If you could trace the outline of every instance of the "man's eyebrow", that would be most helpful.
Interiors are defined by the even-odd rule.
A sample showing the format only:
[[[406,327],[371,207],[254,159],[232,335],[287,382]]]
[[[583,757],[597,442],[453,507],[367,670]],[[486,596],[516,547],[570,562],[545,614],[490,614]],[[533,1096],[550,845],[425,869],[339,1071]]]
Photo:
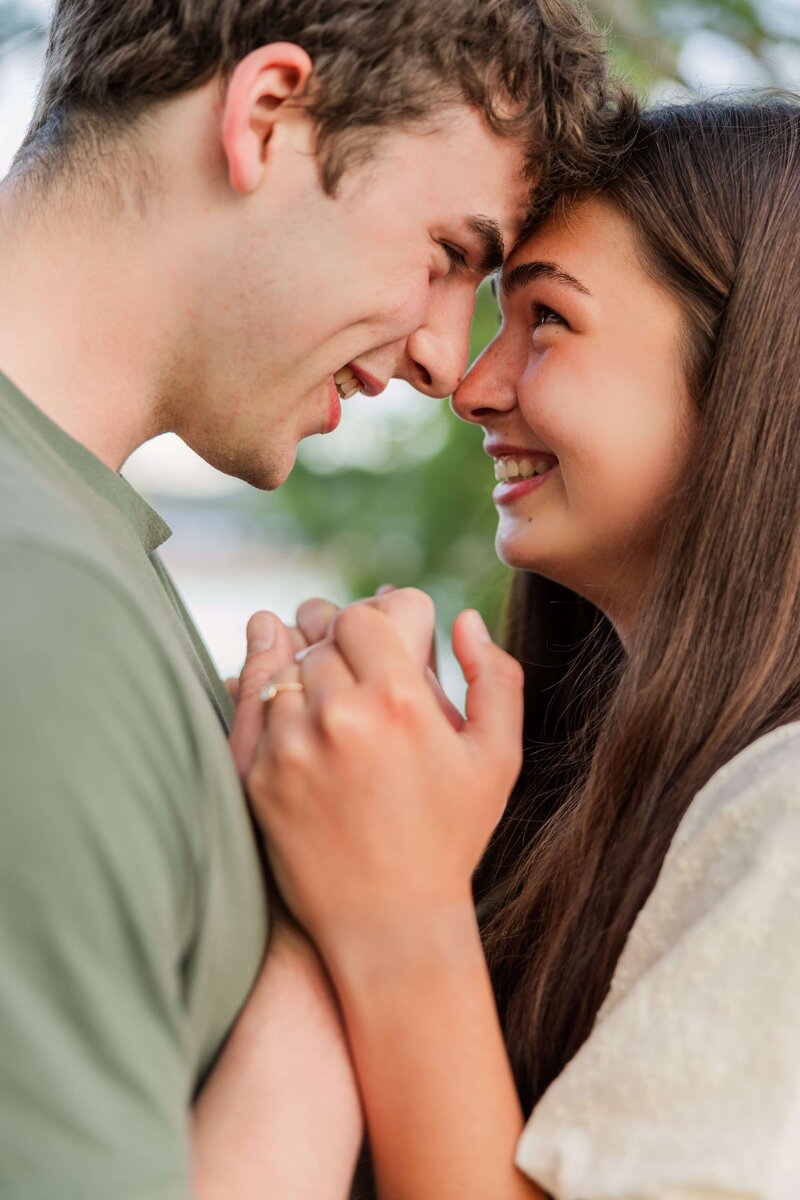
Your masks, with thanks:
[[[481,258],[479,265],[481,272],[485,274],[493,273],[500,269],[505,259],[505,245],[503,235],[499,223],[488,217],[476,215],[466,218],[466,226],[479,243]]]
[[[533,261],[520,264],[499,278],[499,288],[504,298],[509,297],[513,293],[539,279],[547,279],[570,287],[587,296],[591,296],[591,292],[577,279],[563,270],[554,263],[541,261]]]

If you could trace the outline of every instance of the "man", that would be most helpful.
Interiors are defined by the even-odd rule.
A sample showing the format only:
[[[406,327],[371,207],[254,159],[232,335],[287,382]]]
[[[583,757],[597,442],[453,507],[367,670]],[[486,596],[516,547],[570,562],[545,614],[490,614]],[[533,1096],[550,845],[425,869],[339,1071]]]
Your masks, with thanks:
[[[345,1080],[348,1057],[325,1033],[324,982],[299,954],[264,953],[268,920],[263,868],[228,741],[234,706],[156,553],[170,531],[118,473],[132,450],[154,435],[173,430],[213,465],[265,489],[287,478],[300,439],[336,427],[342,401],[357,388],[376,395],[394,375],[435,397],[450,394],[464,370],[477,281],[500,264],[521,230],[531,183],[558,163],[578,163],[600,128],[604,93],[602,54],[564,0],[223,0],[57,0],[37,113],[0,196],[0,491],[3,831],[0,841],[0,1191],[4,1197],[168,1197],[203,1196],[324,1196],[345,1188],[359,1134],[357,1106],[327,1112],[318,1079]],[[290,653],[286,632],[262,613],[249,626],[250,663],[274,664]],[[247,769],[256,694],[251,671],[241,697],[233,747],[240,770]],[[302,1041],[292,1034],[300,1003],[306,1010]],[[313,1155],[297,1152],[311,1129]]]

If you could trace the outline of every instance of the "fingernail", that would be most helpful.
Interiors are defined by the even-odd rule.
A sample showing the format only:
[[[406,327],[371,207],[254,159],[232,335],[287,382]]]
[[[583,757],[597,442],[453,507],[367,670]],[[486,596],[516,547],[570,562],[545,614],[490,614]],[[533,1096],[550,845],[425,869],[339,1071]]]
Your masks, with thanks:
[[[468,610],[466,616],[470,626],[470,631],[476,640],[485,643],[491,643],[492,639],[488,629],[480,613],[476,610]]]
[[[256,654],[270,650],[274,644],[276,628],[274,619],[268,613],[261,613],[252,618],[247,628],[247,648],[249,654]]]
[[[388,594],[396,590],[395,586],[387,583],[382,585],[378,587],[375,593],[376,596],[380,596]]]

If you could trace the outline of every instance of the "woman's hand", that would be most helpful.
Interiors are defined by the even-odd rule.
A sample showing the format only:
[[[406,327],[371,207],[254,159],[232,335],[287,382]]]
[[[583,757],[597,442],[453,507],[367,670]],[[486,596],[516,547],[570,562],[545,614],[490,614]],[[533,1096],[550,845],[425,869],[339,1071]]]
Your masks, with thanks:
[[[251,617],[247,626],[247,656],[239,678],[234,687],[226,681],[236,707],[229,739],[230,748],[239,777],[244,780],[251,766],[263,725],[263,704],[260,694],[275,672],[295,661],[291,633],[276,616],[266,611],[259,611]]]
[[[518,664],[493,644],[477,612],[462,613],[453,631],[454,649],[468,683],[466,723],[457,731],[444,716],[435,697],[386,614],[362,604],[341,612],[334,622],[331,640],[306,654],[300,665],[278,674],[278,679],[301,678],[306,693],[281,692],[266,709],[266,726],[246,783],[256,818],[264,832],[275,877],[288,904],[329,961],[347,939],[412,926],[429,915],[470,904],[470,879],[505,805],[521,764],[522,674]]]

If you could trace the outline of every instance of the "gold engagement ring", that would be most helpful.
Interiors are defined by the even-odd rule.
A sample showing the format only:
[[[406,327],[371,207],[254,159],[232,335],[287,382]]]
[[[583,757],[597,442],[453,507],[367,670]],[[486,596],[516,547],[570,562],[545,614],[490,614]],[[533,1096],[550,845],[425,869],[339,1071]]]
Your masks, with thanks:
[[[270,683],[261,691],[261,700],[265,703],[269,703],[281,692],[304,692],[304,684],[300,682],[287,682],[285,683]]]

